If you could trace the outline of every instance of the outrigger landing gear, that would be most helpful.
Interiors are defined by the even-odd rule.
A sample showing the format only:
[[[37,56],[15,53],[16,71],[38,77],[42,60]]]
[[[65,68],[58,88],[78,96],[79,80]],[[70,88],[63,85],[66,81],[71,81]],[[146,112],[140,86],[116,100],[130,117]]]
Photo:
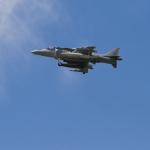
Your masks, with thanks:
[[[116,62],[112,64],[113,68],[117,68],[117,62]]]

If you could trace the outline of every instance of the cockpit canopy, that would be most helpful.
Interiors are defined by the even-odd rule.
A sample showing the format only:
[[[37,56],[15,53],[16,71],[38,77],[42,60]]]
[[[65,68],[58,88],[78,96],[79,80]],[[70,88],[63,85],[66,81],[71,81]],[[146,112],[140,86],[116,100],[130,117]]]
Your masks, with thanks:
[[[56,47],[52,47],[50,46],[46,49],[53,51],[57,50],[56,49]]]

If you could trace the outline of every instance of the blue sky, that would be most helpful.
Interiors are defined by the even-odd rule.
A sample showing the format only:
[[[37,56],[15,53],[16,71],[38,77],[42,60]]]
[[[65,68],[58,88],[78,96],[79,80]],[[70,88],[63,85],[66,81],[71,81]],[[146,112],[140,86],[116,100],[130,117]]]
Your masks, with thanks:
[[[28,1],[24,0],[0,0],[0,149],[5,150],[47,150],[51,149],[56,150],[123,150],[149,150],[150,148],[150,91],[150,73],[149,69],[150,41],[150,8],[149,10],[150,1],[146,0],[128,0],[124,1],[112,0],[43,0],[44,1],[32,0]],[[34,56],[29,52],[34,49],[47,47],[49,45],[54,46],[77,47],[85,45],[93,45],[97,46],[97,50],[102,53],[107,51],[114,47],[121,47],[121,55],[125,60],[120,62],[117,70],[114,70],[111,66],[103,64],[97,64],[94,70],[88,74],[84,75],[78,73],[70,72],[67,69],[57,68],[57,62],[48,58]]]

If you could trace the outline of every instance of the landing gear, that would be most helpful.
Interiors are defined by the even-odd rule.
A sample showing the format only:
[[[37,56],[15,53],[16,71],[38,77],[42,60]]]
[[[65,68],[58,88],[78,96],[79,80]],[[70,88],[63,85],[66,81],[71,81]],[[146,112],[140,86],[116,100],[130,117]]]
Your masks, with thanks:
[[[58,62],[58,66],[61,66],[62,65],[61,62]]]
[[[58,66],[62,66],[62,64],[58,58]]]

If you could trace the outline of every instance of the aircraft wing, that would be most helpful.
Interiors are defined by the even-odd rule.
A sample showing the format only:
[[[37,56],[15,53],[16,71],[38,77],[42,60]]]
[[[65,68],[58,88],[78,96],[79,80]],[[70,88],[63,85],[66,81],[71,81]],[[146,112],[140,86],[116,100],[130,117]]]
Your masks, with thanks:
[[[96,52],[95,48],[97,48],[93,46],[89,46],[87,47],[83,47],[75,49],[74,52],[81,53],[87,55],[92,55],[93,52]]]

